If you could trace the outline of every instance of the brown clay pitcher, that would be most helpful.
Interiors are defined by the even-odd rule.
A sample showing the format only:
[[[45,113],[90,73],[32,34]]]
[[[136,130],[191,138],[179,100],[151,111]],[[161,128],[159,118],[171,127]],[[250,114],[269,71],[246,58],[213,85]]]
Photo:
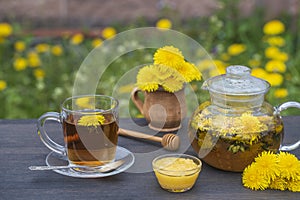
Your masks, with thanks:
[[[138,109],[144,116],[148,123],[149,128],[155,130],[164,132],[175,131],[180,129],[182,120],[186,115],[186,103],[184,91],[184,88],[176,92],[172,93],[166,91],[161,88],[160,87],[157,91],[151,92],[142,91],[138,88],[134,88],[131,94],[131,98],[133,102]],[[144,101],[140,98],[139,93],[143,93],[144,97]]]

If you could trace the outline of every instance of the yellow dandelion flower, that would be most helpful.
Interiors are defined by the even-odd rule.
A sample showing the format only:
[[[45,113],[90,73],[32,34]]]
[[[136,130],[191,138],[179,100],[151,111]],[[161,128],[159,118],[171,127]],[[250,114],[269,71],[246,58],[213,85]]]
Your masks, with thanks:
[[[264,54],[265,52],[265,55],[267,58],[274,59],[272,58],[276,59],[276,58],[280,52],[280,50],[276,47],[272,46],[267,48],[266,47]]]
[[[159,72],[155,72],[156,68],[152,65],[148,65],[150,66],[146,66],[140,69],[137,75],[137,85],[141,90],[149,92],[156,91],[159,87],[159,83],[160,81],[158,77]]]
[[[87,115],[80,117],[80,119],[78,121],[78,125],[85,126],[94,126],[95,128],[100,125],[104,124],[105,120],[105,117],[103,115],[99,114],[94,114],[96,115]]]
[[[99,46],[103,43],[103,40],[99,38],[97,38],[92,41],[92,46],[95,48]]]
[[[21,41],[16,41],[14,44],[14,49],[18,52],[22,52],[26,49],[26,45],[25,42]]]
[[[216,68],[215,63],[211,60],[207,59],[203,59],[205,60],[200,61],[197,66],[199,69],[199,70],[203,72],[203,71],[215,69]]]
[[[288,96],[288,90],[284,88],[278,88],[280,89],[276,89],[274,92],[274,96],[277,98],[284,98]]]
[[[21,71],[25,69],[26,69],[26,68],[28,64],[27,60],[25,58],[21,57],[17,58],[14,60],[13,66],[16,71]]]
[[[273,86],[279,86],[283,83],[283,79],[284,80],[282,75],[278,73],[269,73],[271,74],[267,74],[264,79],[270,83],[272,87]]]
[[[7,37],[11,35],[13,31],[13,29],[11,25],[7,23],[0,23],[0,38],[2,38]]]
[[[182,67],[178,69],[178,71],[184,78],[186,82],[190,82],[194,80],[201,80],[201,74],[200,72],[194,64],[187,62],[186,61]]]
[[[278,156],[278,167],[281,173],[280,175],[282,178],[286,178],[288,180],[300,180],[300,162],[295,155],[288,153],[284,152],[280,152]]]
[[[107,27],[103,29],[102,32],[102,36],[104,39],[108,39],[112,38],[116,35],[116,31],[115,28],[111,27]]]
[[[254,163],[249,166],[243,171],[242,180],[242,182],[244,186],[253,190],[264,190],[268,188],[269,184],[268,180],[261,174],[259,168],[255,167],[255,163]]]
[[[39,53],[44,53],[48,51],[49,49],[49,44],[43,43],[41,43],[35,46],[35,50]]]
[[[168,19],[164,18],[159,20],[158,20],[156,24],[156,27],[162,29],[168,29],[172,28],[172,22]]]
[[[234,44],[230,45],[227,49],[227,53],[232,56],[236,56],[242,53],[246,50],[246,46],[243,44]]]
[[[256,68],[261,66],[261,61],[256,59],[251,59],[248,61],[248,65],[253,68]]]
[[[28,64],[29,66],[34,68],[37,67],[41,66],[41,61],[38,54],[35,52],[29,52],[27,56]]]
[[[284,62],[277,60],[271,60],[267,62],[265,66],[266,71],[271,72],[277,72],[284,73],[286,70],[286,66]]]
[[[252,76],[254,76],[258,78],[265,79],[265,78],[268,74],[264,69],[260,68],[253,68],[251,72]]]
[[[225,74],[226,72],[226,65],[223,61],[219,60],[215,60],[217,59],[213,60],[214,65],[215,66],[211,68],[209,74],[212,77],[222,74]]]
[[[285,41],[284,38],[277,36],[273,36],[266,39],[266,40],[269,45],[273,46],[277,46],[281,47],[285,45]]]
[[[181,68],[184,64],[185,63],[184,58],[180,50],[179,49],[172,46],[166,46],[161,48],[160,48],[155,52],[154,57],[154,64],[159,64],[163,65],[177,69]]]
[[[276,177],[280,175],[280,172],[277,165],[277,155],[272,152],[262,152],[259,156],[255,158],[255,166],[259,168],[261,173],[267,178],[269,182],[276,179]]]
[[[288,182],[286,181],[287,180],[279,177],[276,177],[275,179],[271,181],[269,187],[270,189],[274,189],[283,191],[287,189]]]
[[[283,23],[281,21],[277,20],[273,20],[268,22],[263,26],[263,30],[264,34],[269,35],[275,35],[283,33],[285,31],[285,27]]]
[[[287,189],[293,192],[300,192],[300,180],[290,180],[287,185]]]
[[[84,39],[84,35],[81,33],[76,33],[78,34],[74,34],[70,39],[70,43],[74,45],[78,45],[82,43]]]
[[[285,62],[289,59],[289,55],[287,53],[283,52],[279,52],[277,55],[276,59],[280,61]]]
[[[45,71],[42,69],[35,69],[33,73],[35,74],[33,75],[37,78],[35,79],[43,79],[45,76]]]
[[[53,47],[52,45],[51,52],[54,56],[61,56],[63,53],[63,49],[61,45],[54,45]]]
[[[0,80],[0,91],[4,91],[2,90],[6,89],[7,85],[6,81],[2,80]]]

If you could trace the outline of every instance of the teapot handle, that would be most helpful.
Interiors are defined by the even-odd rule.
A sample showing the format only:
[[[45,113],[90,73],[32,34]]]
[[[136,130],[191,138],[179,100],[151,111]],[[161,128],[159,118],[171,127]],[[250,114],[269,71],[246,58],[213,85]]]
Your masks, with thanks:
[[[133,102],[138,109],[142,115],[144,115],[143,108],[144,103],[138,95],[139,91],[140,92],[142,91],[136,87],[132,90],[131,94],[131,98]]]
[[[276,115],[280,115],[280,112],[287,109],[287,108],[291,108],[291,107],[300,109],[300,104],[299,102],[289,101],[291,102],[287,102],[282,104],[276,109],[275,113]],[[290,151],[296,149],[300,147],[300,141],[299,139],[296,143],[289,145],[285,145],[280,147],[279,150],[284,151]]]

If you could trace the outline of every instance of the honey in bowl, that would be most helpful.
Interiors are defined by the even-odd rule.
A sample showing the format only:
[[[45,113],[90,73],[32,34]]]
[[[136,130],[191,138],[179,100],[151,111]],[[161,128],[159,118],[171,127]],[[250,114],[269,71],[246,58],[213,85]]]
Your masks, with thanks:
[[[195,183],[201,170],[202,163],[199,159],[193,156],[182,154],[169,154],[163,155],[158,157],[154,159],[152,163],[154,172],[156,176],[158,182],[162,188],[168,191],[173,192],[183,192],[187,191],[191,189]]]

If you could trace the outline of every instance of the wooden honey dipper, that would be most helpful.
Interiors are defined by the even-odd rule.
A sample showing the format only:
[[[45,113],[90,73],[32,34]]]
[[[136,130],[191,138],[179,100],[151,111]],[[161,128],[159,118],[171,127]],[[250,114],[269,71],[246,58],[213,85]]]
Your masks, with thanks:
[[[178,149],[180,145],[180,140],[178,136],[174,134],[168,133],[170,134],[166,134],[162,137],[154,136],[150,135],[135,131],[122,129],[123,128],[119,128],[118,134],[123,136],[127,136],[144,139],[153,141],[158,142],[160,142],[165,149],[172,151],[174,151]]]

